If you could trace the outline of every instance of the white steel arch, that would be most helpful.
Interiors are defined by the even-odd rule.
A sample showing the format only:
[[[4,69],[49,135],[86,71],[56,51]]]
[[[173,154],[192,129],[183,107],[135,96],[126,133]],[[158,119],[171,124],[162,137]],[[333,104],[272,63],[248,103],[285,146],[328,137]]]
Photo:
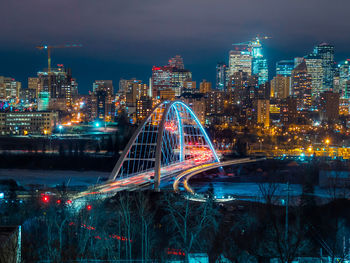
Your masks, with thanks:
[[[199,120],[190,107],[181,101],[166,101],[157,105],[146,119],[141,124],[131,138],[110,175],[109,181],[113,181],[119,178],[124,178],[136,175],[143,174],[150,177],[154,177],[155,189],[159,187],[162,173],[163,174],[180,170],[185,167],[188,168],[200,164],[220,161],[209,138]]]

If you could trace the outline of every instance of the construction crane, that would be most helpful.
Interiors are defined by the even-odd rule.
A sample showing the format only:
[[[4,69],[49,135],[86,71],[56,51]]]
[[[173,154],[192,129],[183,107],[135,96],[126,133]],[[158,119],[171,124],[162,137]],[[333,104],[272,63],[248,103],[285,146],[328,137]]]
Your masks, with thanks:
[[[265,40],[270,39],[273,37],[265,36],[260,36],[258,33],[257,36],[250,41],[249,41],[238,43],[231,44],[234,46],[247,45],[252,45],[253,42],[255,42],[259,43],[261,39],[262,40]]]
[[[47,50],[48,62],[48,89],[50,92],[51,88],[51,77],[50,79],[51,71],[51,51],[52,49],[65,48],[79,48],[83,46],[80,44],[67,44],[65,45],[47,45],[37,46],[36,48],[40,50]]]

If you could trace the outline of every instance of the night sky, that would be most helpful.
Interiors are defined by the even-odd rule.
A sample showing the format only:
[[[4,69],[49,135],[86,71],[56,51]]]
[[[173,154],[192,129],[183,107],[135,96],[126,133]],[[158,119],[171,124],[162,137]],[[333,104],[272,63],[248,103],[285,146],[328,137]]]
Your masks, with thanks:
[[[37,71],[47,66],[46,52],[34,49],[37,44],[65,44],[78,43],[84,46],[79,49],[58,49],[53,51],[53,65],[61,63],[72,69],[73,75],[78,80],[80,93],[87,93],[95,79],[112,79],[117,89],[119,79],[135,77],[148,82],[153,65],[164,65],[170,57],[179,54],[183,56],[185,67],[192,71],[194,80],[199,81],[204,78],[214,82],[216,61],[227,61],[230,48],[232,43],[248,41],[258,33],[273,37],[264,42],[265,53],[272,71],[276,61],[305,55],[312,51],[314,45],[321,42],[328,42],[336,46],[336,59],[342,60],[350,56],[350,26],[348,15],[350,8],[350,0],[172,0],[14,0],[0,0],[0,75],[11,76],[24,83],[26,88],[27,77],[36,75]]]

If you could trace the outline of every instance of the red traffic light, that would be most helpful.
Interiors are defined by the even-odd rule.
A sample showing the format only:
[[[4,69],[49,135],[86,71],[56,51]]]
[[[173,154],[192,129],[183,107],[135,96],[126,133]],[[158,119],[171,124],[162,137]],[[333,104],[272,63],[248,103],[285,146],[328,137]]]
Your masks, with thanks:
[[[42,201],[45,203],[49,203],[50,199],[48,195],[43,195],[42,197]]]
[[[92,206],[91,205],[87,205],[86,208],[89,212],[92,208]]]

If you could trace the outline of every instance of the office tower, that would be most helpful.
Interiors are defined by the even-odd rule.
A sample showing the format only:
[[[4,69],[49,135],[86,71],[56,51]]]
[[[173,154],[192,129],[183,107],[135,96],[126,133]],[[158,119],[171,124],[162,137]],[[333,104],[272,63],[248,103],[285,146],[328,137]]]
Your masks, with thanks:
[[[280,75],[286,77],[290,77],[291,75],[291,73],[295,66],[295,64],[294,60],[282,60],[277,62],[276,63],[276,75]]]
[[[14,79],[10,77],[8,77],[0,76],[0,99],[8,100],[15,99],[13,100],[19,99],[20,95],[21,86],[21,82],[19,82]]]
[[[311,92],[313,99],[314,99],[318,98],[321,92],[325,91],[323,84],[324,74],[322,63],[322,59],[319,55],[311,54],[305,57],[305,61],[307,68],[308,74],[309,74],[311,78],[312,88],[312,92]]]
[[[271,88],[273,91],[273,97],[280,99],[284,99],[288,97],[290,95],[291,81],[291,77],[288,76],[278,75],[271,80]]]
[[[114,89],[112,80],[95,80],[95,82],[93,84],[93,91],[100,90],[102,89],[106,91],[109,96],[113,97],[114,93]]]
[[[58,123],[58,113],[50,111],[32,112],[33,111],[27,112],[14,112],[11,111],[7,112],[0,112],[0,135],[9,135],[18,134],[22,135],[33,134],[50,134],[55,127]]]
[[[38,77],[29,77],[28,80],[28,90],[34,90],[35,96],[35,98],[38,98],[38,95],[40,91],[40,81]]]
[[[350,64],[349,60],[347,60],[340,63],[339,63],[338,67],[339,79],[339,86],[338,90],[334,90],[340,93],[342,98],[345,98],[350,99],[350,88],[348,84],[347,83],[349,82],[350,78]]]
[[[50,93],[46,91],[40,91],[38,95],[38,105],[37,107],[38,111],[47,111],[49,107],[50,99]]]
[[[266,99],[257,99],[255,100],[254,101],[254,115],[257,124],[263,124],[265,128],[266,127],[269,127],[270,123],[270,101]]]
[[[304,57],[295,57],[294,60],[294,68],[295,68],[304,61]]]
[[[230,80],[228,84],[228,88],[229,92],[233,94],[232,100],[233,98],[232,104],[240,104],[245,100],[251,98],[253,98],[255,92],[258,88],[258,83],[257,76],[252,76],[247,73],[248,72],[239,71],[232,74],[234,75],[230,77]]]
[[[226,90],[227,78],[227,70],[228,68],[226,64],[222,62],[221,62],[217,64],[216,69],[216,90],[222,90],[220,91]]]
[[[205,94],[211,91],[212,90],[212,86],[211,82],[208,82],[204,79],[200,84],[200,93]]]
[[[339,93],[335,93],[330,91],[327,91],[320,94],[320,114],[321,120],[331,122],[333,122],[339,119],[339,106],[340,98]]]
[[[140,122],[146,118],[150,113],[152,109],[152,99],[149,97],[142,96],[141,98],[137,99],[136,105],[136,118],[137,122]]]
[[[168,66],[156,67],[155,65],[152,69],[152,76],[151,80],[152,88],[152,96],[156,98],[157,97],[159,96],[159,91],[164,89],[168,89],[172,87],[171,85],[172,75],[172,67]]]
[[[314,48],[314,54],[315,54],[322,58],[323,76],[323,84],[324,90],[331,90],[333,87],[334,66],[334,46],[326,43],[322,43],[320,44]]]
[[[310,74],[309,76],[307,65],[306,67],[306,62],[304,61],[295,68],[292,72],[292,96],[297,99],[299,109],[309,109],[311,105],[311,101],[312,81]]]
[[[184,66],[183,59],[180,55],[176,55],[176,56],[170,59],[168,64],[170,65],[168,66],[179,69],[184,69]]]
[[[89,100],[91,111],[90,120],[95,120],[97,119],[109,122],[114,120],[115,107],[113,102],[114,100],[114,93],[113,82],[110,80],[96,80],[93,84],[93,88],[92,92],[89,92],[90,98],[89,96]]]
[[[175,93],[176,98],[177,97],[181,95],[183,91],[184,83],[192,80],[192,72],[186,69],[182,69],[176,68],[173,67],[171,73],[171,88],[174,89]]]
[[[72,74],[70,69],[65,69],[63,65],[59,64],[57,68],[52,68],[50,75],[50,91],[49,88],[49,77],[47,71],[42,71],[37,73],[39,80],[40,92],[48,92],[50,97],[50,102],[61,101],[64,108],[60,109],[64,111],[67,110],[67,106],[70,107],[72,103],[73,97],[77,96],[77,88],[78,84],[74,78],[72,78]]]
[[[240,71],[245,72],[250,75],[251,75],[252,71],[252,57],[249,46],[248,44],[244,44],[242,45],[235,45],[233,50],[230,51],[229,56],[229,66],[228,77],[230,77],[236,72]]]
[[[292,124],[295,124],[297,121],[298,115],[297,104],[298,106],[298,101],[297,99],[292,97],[287,97],[289,98],[284,99],[281,104],[280,107],[280,119],[284,126]]]
[[[259,85],[264,84],[268,81],[268,68],[267,59],[263,57],[263,52],[261,43],[257,37],[255,41],[251,41],[250,48],[251,46],[252,62],[252,73],[253,75],[257,75],[258,79],[258,83]]]
[[[225,93],[226,92],[214,90],[216,91],[212,91],[205,96],[206,104],[206,115],[219,114],[223,114],[224,112],[224,105]]]
[[[168,65],[159,67],[154,66],[152,69],[151,85],[152,89],[152,96],[158,99],[160,91],[164,90],[173,89],[176,97],[180,96],[183,91],[184,83],[192,80],[192,72],[184,68],[183,63],[183,59],[179,56],[170,59]]]

